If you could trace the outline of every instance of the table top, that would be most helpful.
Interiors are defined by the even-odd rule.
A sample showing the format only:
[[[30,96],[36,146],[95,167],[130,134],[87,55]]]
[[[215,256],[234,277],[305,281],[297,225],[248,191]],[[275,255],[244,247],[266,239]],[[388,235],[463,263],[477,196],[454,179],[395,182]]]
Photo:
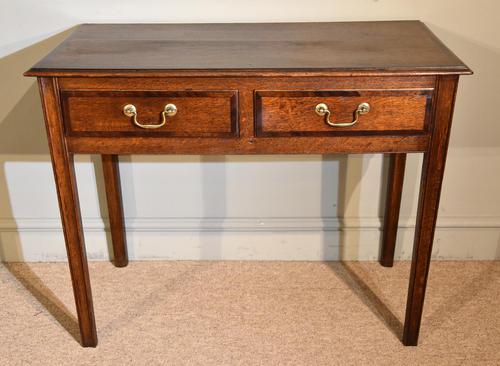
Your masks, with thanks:
[[[471,72],[464,63],[439,41],[423,23],[418,21],[386,21],[378,22],[293,23],[199,24],[84,24],[77,27],[67,39],[25,74],[30,76],[82,74],[92,71],[125,71],[129,72],[194,70],[203,71],[229,70],[242,71],[321,71],[378,72],[382,73],[403,72],[467,74]]]

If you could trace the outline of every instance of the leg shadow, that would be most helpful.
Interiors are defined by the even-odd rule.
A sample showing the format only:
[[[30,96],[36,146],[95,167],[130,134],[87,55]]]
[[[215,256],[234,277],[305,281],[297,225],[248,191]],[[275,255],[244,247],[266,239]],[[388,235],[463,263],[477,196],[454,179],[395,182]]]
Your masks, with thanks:
[[[348,263],[342,262],[329,262],[330,267],[337,277],[341,279],[353,292],[372,312],[380,320],[384,323],[389,330],[399,338],[401,338],[403,334],[403,324],[368,285],[362,280],[354,270],[350,267]]]
[[[494,261],[482,261],[485,268],[483,269],[467,282],[454,282],[453,286],[458,290],[427,317],[424,320],[430,324],[445,324],[447,319],[453,318],[460,310],[468,306],[469,303],[474,302],[483,294],[490,294],[494,292],[490,289],[497,284],[496,280],[500,273],[500,262],[497,261],[500,259],[500,239],[499,237]],[[431,328],[427,331],[430,335],[432,331],[435,331],[440,327],[436,326]]]
[[[112,261],[114,260],[114,253],[111,234],[109,218],[109,213],[107,205],[107,201],[105,185],[102,162],[100,155],[92,155],[91,160],[93,164],[96,183],[96,186],[98,197],[100,214],[103,220],[107,246],[109,260]]]
[[[35,79],[23,77],[23,73],[71,33],[70,29],[0,58],[0,94],[2,98],[2,107],[0,111],[0,187],[1,217],[7,225],[0,226],[0,261],[24,261],[22,240],[15,225],[15,218],[7,179],[6,164],[15,163],[50,161],[38,88]]]
[[[336,155],[332,156],[323,156],[321,206],[321,213],[324,218],[332,218],[336,217],[338,221],[338,228],[336,228],[336,235],[324,235],[323,250],[325,260],[338,260],[357,259],[359,256],[359,240],[360,242],[359,225],[355,222],[359,215],[360,191],[358,187],[365,172],[363,165],[363,160],[358,157],[346,155]],[[329,241],[337,239],[338,254],[332,253],[332,243]],[[330,202],[335,195],[335,189],[328,188],[335,184],[335,180],[338,182],[336,191],[337,195],[335,203]],[[336,177],[331,165],[336,162],[338,167],[338,171]]]
[[[201,156],[202,183],[203,217],[201,221],[201,232],[200,236],[201,250],[200,260],[221,260],[223,256],[222,249],[223,224],[226,214],[226,165],[223,163],[227,160],[225,156]],[[206,225],[210,230],[206,232],[203,230]]]
[[[43,282],[27,264],[23,263],[4,263],[5,268],[16,278],[23,287],[33,295],[36,299],[54,318],[76,341],[81,343],[78,322],[76,318],[48,287]]]
[[[328,161],[338,161],[337,214],[339,219],[338,238],[338,262],[328,262],[328,264],[337,277],[348,286],[359,299],[385,324],[388,329],[398,337],[402,337],[403,331],[403,326],[401,322],[384,303],[379,297],[348,264],[342,261],[348,259],[355,259],[359,258],[360,225],[355,222],[359,215],[360,192],[357,188],[366,172],[365,159],[346,156],[323,157],[323,170],[322,215],[331,214],[330,203],[325,201],[333,195],[324,193],[328,191],[323,187],[333,183],[330,178],[334,175],[325,171],[325,166]],[[325,236],[324,247],[324,253],[331,247],[327,241],[332,238]]]

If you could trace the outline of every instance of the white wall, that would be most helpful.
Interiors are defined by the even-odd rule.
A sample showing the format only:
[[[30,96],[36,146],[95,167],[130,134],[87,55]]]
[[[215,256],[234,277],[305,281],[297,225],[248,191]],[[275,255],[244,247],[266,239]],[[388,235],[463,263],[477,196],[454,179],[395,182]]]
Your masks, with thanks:
[[[475,71],[475,75],[461,78],[435,243],[435,259],[500,259],[500,130],[496,111],[500,102],[500,2],[488,0],[407,0],[211,1],[136,1],[0,0],[0,213],[0,258],[7,260],[63,260],[65,255],[54,185],[35,80],[22,77],[22,73],[63,39],[71,27],[84,22],[257,22],[421,19]],[[380,155],[329,157],[312,156],[268,157],[122,157],[121,171],[131,259],[155,258],[276,259],[376,259],[378,251],[381,209],[380,200],[386,163]],[[97,157],[81,156],[76,165],[89,258],[102,259],[108,257],[108,250],[99,201],[103,201],[102,176]],[[421,157],[413,155],[408,160],[397,252],[399,258],[410,258]]]

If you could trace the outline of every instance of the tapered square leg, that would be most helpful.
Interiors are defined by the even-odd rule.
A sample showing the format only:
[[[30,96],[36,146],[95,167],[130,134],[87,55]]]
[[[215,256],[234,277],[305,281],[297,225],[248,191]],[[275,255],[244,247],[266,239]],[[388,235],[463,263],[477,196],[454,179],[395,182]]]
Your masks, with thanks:
[[[67,151],[59,108],[57,87],[55,79],[49,78],[39,78],[39,84],[41,93],[49,144],[58,196],[59,204],[74,294],[82,343],[85,347],[95,347],[97,343],[97,334],[94,316],[92,296],[85,247],[73,160],[73,155]]]
[[[458,76],[439,76],[436,93],[437,97],[434,108],[435,114],[429,149],[424,155],[422,171],[417,219],[408,294],[406,313],[403,335],[403,343],[408,346],[417,346],[427,282],[440,195],[445,164],[456,90],[458,80]]]
[[[395,249],[398,225],[401,201],[406,160],[406,154],[402,153],[398,153],[396,154],[390,154],[390,159],[387,183],[387,192],[385,210],[383,232],[380,256],[380,264],[386,267],[393,267]]]
[[[111,234],[114,254],[114,264],[118,267],[125,267],[128,263],[128,257],[126,243],[125,229],[123,211],[118,159],[118,155],[102,155],[102,162],[104,177],[108,211]]]

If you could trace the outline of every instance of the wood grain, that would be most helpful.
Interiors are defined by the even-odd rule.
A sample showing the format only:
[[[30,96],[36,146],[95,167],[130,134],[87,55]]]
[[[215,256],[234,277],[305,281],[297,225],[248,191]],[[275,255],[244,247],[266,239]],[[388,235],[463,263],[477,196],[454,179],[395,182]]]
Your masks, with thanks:
[[[39,84],[43,107],[54,174],[68,258],[80,330],[82,345],[86,347],[95,347],[97,343],[97,336],[88,268],[86,254],[74,168],[73,155],[67,150],[64,139],[56,81],[51,78],[40,78]]]
[[[425,132],[428,113],[431,103],[432,91],[379,90],[359,91],[355,90],[335,91],[263,91],[257,90],[255,94],[255,127],[257,136],[324,136],[351,135],[371,133],[376,134],[417,134]],[[315,111],[316,104],[326,103],[331,113],[330,120],[335,123],[344,122],[352,122],[354,118],[354,113],[360,103],[369,103],[371,107],[369,114],[359,116],[359,122],[349,127],[332,127],[327,124],[324,116],[318,116]]]
[[[406,158],[406,154],[391,154],[387,181],[387,189],[383,230],[381,245],[380,263],[386,267],[393,267],[395,249],[398,226],[401,201],[402,195]]]
[[[421,152],[426,151],[429,139],[427,135],[421,136],[347,136],[325,137],[286,137],[235,139],[207,138],[182,138],[165,140],[165,138],[143,137],[66,137],[68,150],[74,153],[91,154],[115,154],[124,155],[133,154],[214,155],[284,154],[319,154],[342,153],[364,153]]]
[[[219,24],[85,24],[78,27],[69,38],[31,69],[27,75],[63,75],[67,73],[84,75],[94,70],[109,74],[126,70],[129,75],[146,71],[155,73],[165,70],[225,70],[320,71],[374,71],[378,72],[407,70],[441,72],[468,73],[469,69],[433,35],[425,25],[418,21],[392,21],[386,22],[287,23]]]
[[[103,164],[116,265],[126,265],[127,261],[117,154],[283,154],[392,153],[384,230],[382,264],[392,265],[397,227],[406,152],[425,152],[403,340],[404,345],[417,345],[445,160],[458,75],[471,73],[470,69],[443,45],[420,21],[392,22],[300,23],[270,24],[104,24],[79,26],[69,38],[24,75],[38,76],[56,183],[83,346],[96,346],[97,339],[73,163],[73,153],[103,153]],[[122,114],[123,105],[131,103],[137,104],[139,120],[155,124],[165,103],[177,104],[179,112],[164,128],[152,131],[140,130]],[[362,115],[357,125],[332,131],[314,111],[315,103],[326,102],[332,108],[334,120],[350,120],[358,103],[368,101],[374,110],[367,115]]]
[[[222,89],[231,90],[260,90],[371,90],[409,89],[422,90],[435,88],[436,75],[420,76],[415,70],[399,76],[328,76],[297,76],[292,72],[279,76],[275,75],[263,76],[253,76],[249,74],[245,76],[200,76],[195,72],[184,73],[176,72],[172,77],[164,77],[151,74],[147,77],[123,77],[118,75],[111,77],[93,77],[87,75],[83,77],[66,77],[57,79],[61,91],[146,91],[207,90],[218,91]]]
[[[64,91],[61,96],[66,133],[71,136],[136,136],[145,135],[179,137],[236,137],[238,133],[238,102],[237,91],[187,91],[122,91],[118,92],[74,91]],[[160,125],[164,108],[169,103],[175,104],[177,108],[177,114],[167,118],[167,123],[163,127],[156,129],[144,129],[134,124],[131,117],[123,115],[123,107],[128,104],[133,104],[137,109],[137,120],[142,124]]]
[[[422,170],[413,253],[403,337],[403,344],[411,346],[417,346],[419,333],[432,250],[436,221],[438,213],[439,202],[447,152],[458,78],[457,76],[443,76],[438,79],[438,91],[434,122],[431,140],[428,150],[424,155]]]
[[[69,148],[75,152],[117,154],[145,153],[152,154],[232,154],[307,153],[425,151],[428,138],[429,111],[436,76],[415,77],[404,77],[308,78],[175,78],[171,79],[157,78],[60,78]],[[371,118],[376,117],[370,124],[363,123],[360,127],[336,129],[332,132],[321,117],[316,115],[310,101],[310,119],[304,119],[304,125],[313,124],[320,127],[315,131],[300,131],[302,107],[298,103],[282,109],[281,104],[268,113],[270,119],[276,113],[279,119],[290,123],[298,130],[262,133],[259,129],[261,109],[254,101],[260,95],[318,95],[310,100],[336,100],[341,92],[349,95],[339,102],[346,118],[352,118],[352,100],[357,103],[357,93],[376,103]],[[189,110],[188,114],[173,117],[164,128],[148,131],[135,127],[130,120],[125,119],[121,111],[122,105],[138,98],[137,103],[141,103],[140,110],[151,111],[145,118],[152,121],[159,118],[158,105],[163,105],[173,95],[184,95],[194,107],[203,94],[227,101],[231,94],[231,106],[214,110],[208,115],[202,111],[208,107],[192,108],[188,105],[180,105],[179,110]],[[231,131],[223,130],[230,112]],[[348,138],[348,134],[364,136],[364,139]],[[223,144],[216,138],[224,138]],[[337,95],[329,98],[324,95]],[[369,136],[377,134],[386,136]]]
[[[120,178],[118,156],[114,155],[102,155],[102,163],[106,194],[109,220],[112,242],[113,246],[114,262],[115,266],[120,267],[125,267],[128,263],[128,258],[126,242],[125,227],[123,210]]]

